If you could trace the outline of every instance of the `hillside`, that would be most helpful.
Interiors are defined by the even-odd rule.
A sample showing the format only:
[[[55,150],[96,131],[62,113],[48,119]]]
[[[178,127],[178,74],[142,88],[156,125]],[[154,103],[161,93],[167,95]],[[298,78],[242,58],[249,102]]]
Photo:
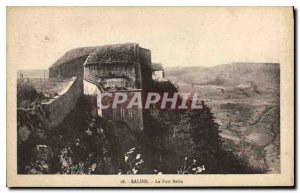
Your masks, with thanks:
[[[176,77],[177,78],[173,80],[192,84],[203,85],[229,86],[232,86],[249,82],[253,82],[259,86],[269,87],[278,85],[279,79],[279,64],[271,63],[234,63],[230,64],[219,65],[214,67],[208,68],[202,67],[172,68],[166,68],[166,72],[168,77],[172,79]]]
[[[280,92],[280,73],[279,64],[253,63],[234,63],[216,66],[211,68],[197,67],[166,68],[166,76],[178,86],[180,92],[195,92],[199,93],[200,98],[206,102],[216,117],[216,121],[220,124],[221,134],[224,140],[224,148],[234,150],[236,154],[242,157],[246,160],[253,166],[269,170],[269,173],[278,173],[280,170],[280,124],[279,122],[280,118],[279,114],[280,110],[279,102]]]

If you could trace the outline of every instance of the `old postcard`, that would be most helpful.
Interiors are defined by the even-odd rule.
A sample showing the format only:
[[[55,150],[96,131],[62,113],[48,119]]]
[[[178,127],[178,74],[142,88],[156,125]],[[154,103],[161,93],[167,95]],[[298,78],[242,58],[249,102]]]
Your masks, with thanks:
[[[294,24],[293,7],[7,7],[7,186],[12,187],[151,187],[294,186]]]

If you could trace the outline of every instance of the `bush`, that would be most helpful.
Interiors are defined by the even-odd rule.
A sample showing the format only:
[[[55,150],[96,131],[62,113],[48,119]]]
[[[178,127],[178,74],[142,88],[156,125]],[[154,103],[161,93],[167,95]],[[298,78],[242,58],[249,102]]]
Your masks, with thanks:
[[[31,85],[29,81],[18,81],[17,86],[17,106],[20,107],[27,106],[28,102],[29,104],[38,100],[39,101],[41,101],[44,97],[44,95],[36,90],[33,85]]]

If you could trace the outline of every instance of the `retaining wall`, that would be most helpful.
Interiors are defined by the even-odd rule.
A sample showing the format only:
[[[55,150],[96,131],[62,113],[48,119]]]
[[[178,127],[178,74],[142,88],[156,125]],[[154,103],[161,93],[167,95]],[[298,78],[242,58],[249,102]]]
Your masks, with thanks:
[[[48,101],[41,104],[44,111],[45,111],[46,117],[46,118],[49,122],[49,127],[50,129],[55,127],[59,125],[64,119],[69,112],[75,108],[78,101],[81,96],[82,96],[83,92],[83,86],[81,78],[73,77],[70,80],[70,81],[64,90],[62,91],[56,96]]]

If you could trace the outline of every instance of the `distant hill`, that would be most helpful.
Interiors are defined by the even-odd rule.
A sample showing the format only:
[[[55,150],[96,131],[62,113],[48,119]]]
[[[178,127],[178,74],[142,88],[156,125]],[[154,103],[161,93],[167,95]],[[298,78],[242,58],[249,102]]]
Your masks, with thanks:
[[[167,77],[173,80],[178,78],[178,80],[181,80],[183,77],[188,76],[192,73],[195,72],[200,72],[208,69],[205,67],[197,67],[199,66],[191,67],[185,67],[177,66],[175,67],[165,67],[164,69]]]
[[[44,78],[44,75],[46,79],[47,77],[48,79],[49,75],[48,69],[33,69],[31,70],[25,69],[23,70],[18,70],[17,73],[17,78],[20,78],[21,77],[21,73],[23,74],[23,78]]]
[[[262,87],[271,88],[278,87],[280,79],[280,65],[277,63],[234,63],[230,64],[224,64],[209,68],[201,67],[196,67],[166,68],[166,76],[174,82],[182,82],[190,84],[201,85],[229,86],[237,86],[237,85],[253,83],[258,86]]]

